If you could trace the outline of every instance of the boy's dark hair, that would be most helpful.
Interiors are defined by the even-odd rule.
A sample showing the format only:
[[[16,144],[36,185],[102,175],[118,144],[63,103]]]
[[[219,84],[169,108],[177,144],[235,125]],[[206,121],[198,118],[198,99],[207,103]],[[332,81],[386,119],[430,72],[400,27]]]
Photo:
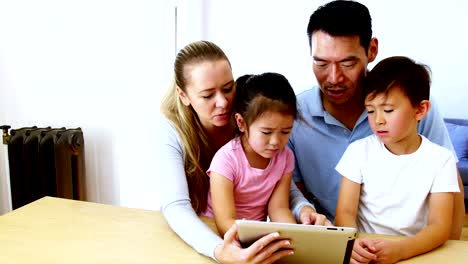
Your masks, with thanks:
[[[417,63],[413,60],[409,58],[401,56],[393,56],[380,61],[368,74],[364,82],[363,94],[364,98],[370,96],[371,99],[380,94],[387,94],[391,88],[398,86],[401,90],[409,99],[413,106],[419,106],[422,100],[429,100],[431,80],[430,73],[430,68],[426,65]]]
[[[360,44],[367,52],[372,35],[372,26],[371,17],[368,8],[364,5],[360,3],[352,1],[335,0],[319,7],[310,17],[307,29],[308,38],[310,47],[312,47],[312,41],[311,43],[312,34],[317,31],[322,31],[332,36],[353,36],[358,35],[360,39]]]
[[[269,72],[257,75],[243,75],[236,80],[236,96],[234,104],[235,112],[240,114],[243,117],[247,127],[263,114],[269,111],[279,112],[293,116],[296,120],[297,112],[296,95],[288,80],[281,74]]]

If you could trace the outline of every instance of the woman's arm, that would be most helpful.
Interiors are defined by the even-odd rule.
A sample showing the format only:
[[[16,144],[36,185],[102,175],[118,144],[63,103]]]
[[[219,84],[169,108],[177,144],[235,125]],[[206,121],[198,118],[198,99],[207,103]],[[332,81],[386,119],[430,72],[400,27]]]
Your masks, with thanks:
[[[268,204],[268,214],[272,222],[297,223],[289,207],[289,193],[292,176],[292,172],[283,175],[276,185],[270,198]]]
[[[158,146],[157,150],[159,169],[156,174],[160,199],[160,209],[172,230],[188,244],[201,254],[214,258],[214,251],[216,247],[224,241],[207,226],[203,223],[195,212],[191,204],[184,166],[184,158],[183,149],[175,129],[169,122],[164,119],[160,123],[161,133],[158,139]]]
[[[338,226],[356,227],[356,221],[360,195],[361,185],[348,179],[342,175],[336,211],[335,220],[335,224]]]
[[[377,263],[394,263],[403,259],[407,259],[434,249],[447,241],[450,236],[453,211],[453,193],[431,193],[429,196],[429,214],[427,226],[415,235],[398,241],[375,240],[374,243],[379,262]]]
[[[191,206],[186,178],[185,174],[182,148],[175,129],[165,119],[160,126],[162,132],[159,136],[158,141],[158,156],[160,167],[156,175],[158,179],[158,186],[160,197],[160,208],[166,220],[173,231],[183,240],[198,252],[213,259],[225,264],[234,263],[262,263],[267,264],[272,263],[288,255],[293,254],[293,250],[289,248],[290,244],[288,240],[283,239],[279,240],[279,235],[276,233],[269,234],[261,238],[245,249],[241,247],[237,237],[237,229],[235,225],[227,232],[223,240],[204,223],[200,219]]]
[[[236,214],[234,198],[233,183],[223,175],[211,171],[210,176],[210,188],[212,205],[215,222],[219,232],[222,237],[235,222],[236,218]]]

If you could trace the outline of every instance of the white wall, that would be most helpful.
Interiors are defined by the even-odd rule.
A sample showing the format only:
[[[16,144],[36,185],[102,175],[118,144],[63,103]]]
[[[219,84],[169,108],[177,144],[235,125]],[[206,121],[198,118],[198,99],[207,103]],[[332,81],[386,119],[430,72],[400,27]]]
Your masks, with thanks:
[[[159,110],[160,95],[170,83],[172,62],[174,55],[174,12],[173,1],[131,0],[87,0],[77,1],[55,0],[37,1],[33,0],[13,1],[1,0],[0,5],[0,124],[8,124],[15,128],[25,126],[82,127],[85,136],[87,197],[90,201],[153,208],[157,208],[158,204],[154,180],[157,167],[154,163],[153,137],[157,136],[157,129],[153,121]],[[3,165],[5,151],[0,151],[0,179],[6,177]]]
[[[153,146],[154,138],[159,133],[153,119],[159,112],[159,99],[170,83],[176,40],[178,49],[191,41],[202,39],[213,40],[224,49],[231,60],[235,76],[268,71],[276,71],[285,74],[299,93],[316,82],[312,72],[306,33],[306,27],[310,15],[323,1],[297,0],[293,1],[241,0],[84,0],[80,1],[62,0],[26,0],[16,1],[0,0],[0,124],[9,124],[15,127],[35,125],[40,126],[53,126],[82,127],[85,135],[86,153],[87,194],[90,201],[152,209],[158,208],[155,177],[158,172],[157,150]],[[468,24],[468,2],[455,0],[437,1],[361,1],[368,5],[373,16],[374,32],[381,42],[378,60],[393,55],[407,55],[432,66],[434,82],[432,92],[446,117],[468,117],[468,81],[464,76],[468,66],[468,40],[464,26]],[[5,147],[0,145],[0,191],[5,192]],[[178,6],[178,35],[174,35],[174,5]],[[0,215],[5,207],[5,200],[0,193]]]
[[[408,56],[429,65],[433,73],[433,85],[431,91],[445,117],[455,117],[468,118],[468,80],[464,77],[468,72],[468,36],[465,32],[468,24],[468,1],[453,0],[439,1],[413,1],[399,0],[391,1],[361,0],[370,10],[373,21],[374,36],[379,39],[379,54],[376,62],[389,56],[398,55]],[[224,49],[231,60],[236,77],[246,73],[257,73],[267,71],[276,71],[285,75],[298,93],[316,83],[312,71],[306,32],[307,25],[310,15],[318,6],[328,2],[323,0],[318,1],[302,0],[289,1],[247,0],[230,1],[226,0],[206,0],[208,15],[203,37],[215,41]]]

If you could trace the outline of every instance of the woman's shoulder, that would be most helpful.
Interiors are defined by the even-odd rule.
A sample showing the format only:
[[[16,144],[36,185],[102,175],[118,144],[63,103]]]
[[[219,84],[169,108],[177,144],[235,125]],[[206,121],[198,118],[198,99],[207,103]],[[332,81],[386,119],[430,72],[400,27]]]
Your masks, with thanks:
[[[166,145],[176,145],[180,147],[180,145],[181,147],[179,134],[174,124],[162,114],[160,114],[160,115],[156,117],[156,121],[158,129],[157,130],[157,139],[158,137],[160,143]]]

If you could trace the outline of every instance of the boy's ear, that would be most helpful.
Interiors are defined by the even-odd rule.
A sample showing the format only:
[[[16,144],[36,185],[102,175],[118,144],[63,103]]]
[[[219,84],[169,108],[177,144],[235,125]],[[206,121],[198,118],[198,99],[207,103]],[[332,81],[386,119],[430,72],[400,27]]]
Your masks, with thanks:
[[[428,113],[430,109],[431,105],[429,100],[423,100],[416,109],[416,119],[419,121],[421,121]]]
[[[243,118],[239,113],[235,113],[235,117],[234,115],[236,122],[237,126],[240,132],[244,133],[246,130],[246,126],[245,122]]]
[[[189,99],[183,90],[178,87],[176,87],[176,90],[182,102],[185,106],[189,106],[190,105],[190,101]]]

